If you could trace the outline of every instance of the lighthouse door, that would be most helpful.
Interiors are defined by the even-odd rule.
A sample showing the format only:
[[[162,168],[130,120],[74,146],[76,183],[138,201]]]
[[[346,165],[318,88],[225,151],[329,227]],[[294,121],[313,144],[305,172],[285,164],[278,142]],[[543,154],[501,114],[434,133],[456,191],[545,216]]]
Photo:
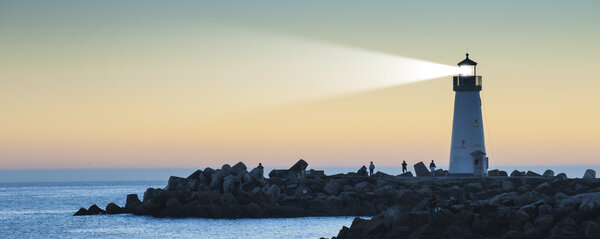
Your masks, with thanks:
[[[481,177],[483,174],[483,159],[482,154],[473,154],[473,176],[477,177]]]

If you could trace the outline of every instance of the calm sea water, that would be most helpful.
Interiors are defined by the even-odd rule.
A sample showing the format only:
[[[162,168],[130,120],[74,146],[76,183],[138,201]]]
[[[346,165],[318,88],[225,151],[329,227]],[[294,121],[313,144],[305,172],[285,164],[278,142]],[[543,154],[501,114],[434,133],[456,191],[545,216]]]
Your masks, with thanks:
[[[0,183],[0,238],[155,238],[310,238],[329,237],[337,235],[342,226],[350,226],[353,217],[319,217],[280,219],[240,219],[236,220],[220,219],[160,219],[144,216],[123,215],[71,216],[79,207],[87,207],[94,203],[103,208],[110,202],[114,202],[122,206],[125,202],[126,195],[130,193],[136,193],[141,197],[147,187],[162,187],[166,186],[166,181],[144,181],[142,182],[103,182],[31,183]]]

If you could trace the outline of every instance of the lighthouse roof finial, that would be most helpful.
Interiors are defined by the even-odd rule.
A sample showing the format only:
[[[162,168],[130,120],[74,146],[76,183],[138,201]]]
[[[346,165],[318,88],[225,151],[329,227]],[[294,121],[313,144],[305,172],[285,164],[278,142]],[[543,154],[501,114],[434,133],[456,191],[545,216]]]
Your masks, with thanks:
[[[474,66],[478,64],[470,59],[469,58],[469,53],[466,53],[466,59],[465,59],[457,64],[459,65],[457,66],[468,65],[472,65]]]

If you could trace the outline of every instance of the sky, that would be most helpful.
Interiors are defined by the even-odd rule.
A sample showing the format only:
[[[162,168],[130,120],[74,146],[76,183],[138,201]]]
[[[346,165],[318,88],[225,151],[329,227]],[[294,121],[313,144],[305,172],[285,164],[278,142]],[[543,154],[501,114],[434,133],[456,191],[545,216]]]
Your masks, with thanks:
[[[409,164],[433,160],[443,167],[448,166],[453,108],[452,71],[467,51],[478,64],[477,73],[483,76],[482,96],[487,150],[491,167],[511,165],[600,165],[600,44],[600,1],[215,1],[0,1],[0,169],[147,168],[201,168],[242,161],[251,166],[260,162],[269,167],[288,167],[302,157],[313,167],[354,167],[373,161],[379,166],[398,166],[405,159]]]

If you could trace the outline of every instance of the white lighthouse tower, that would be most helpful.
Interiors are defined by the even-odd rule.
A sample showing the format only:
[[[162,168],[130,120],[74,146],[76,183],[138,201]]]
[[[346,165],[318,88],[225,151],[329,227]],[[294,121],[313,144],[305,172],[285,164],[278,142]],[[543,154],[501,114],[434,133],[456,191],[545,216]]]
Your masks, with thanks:
[[[449,175],[454,176],[487,176],[488,160],[485,147],[480,92],[482,88],[482,77],[476,75],[476,67],[477,63],[469,59],[469,55],[467,52],[466,59],[458,63],[460,74],[453,77],[453,89],[455,92],[455,98],[454,111],[449,170]]]

